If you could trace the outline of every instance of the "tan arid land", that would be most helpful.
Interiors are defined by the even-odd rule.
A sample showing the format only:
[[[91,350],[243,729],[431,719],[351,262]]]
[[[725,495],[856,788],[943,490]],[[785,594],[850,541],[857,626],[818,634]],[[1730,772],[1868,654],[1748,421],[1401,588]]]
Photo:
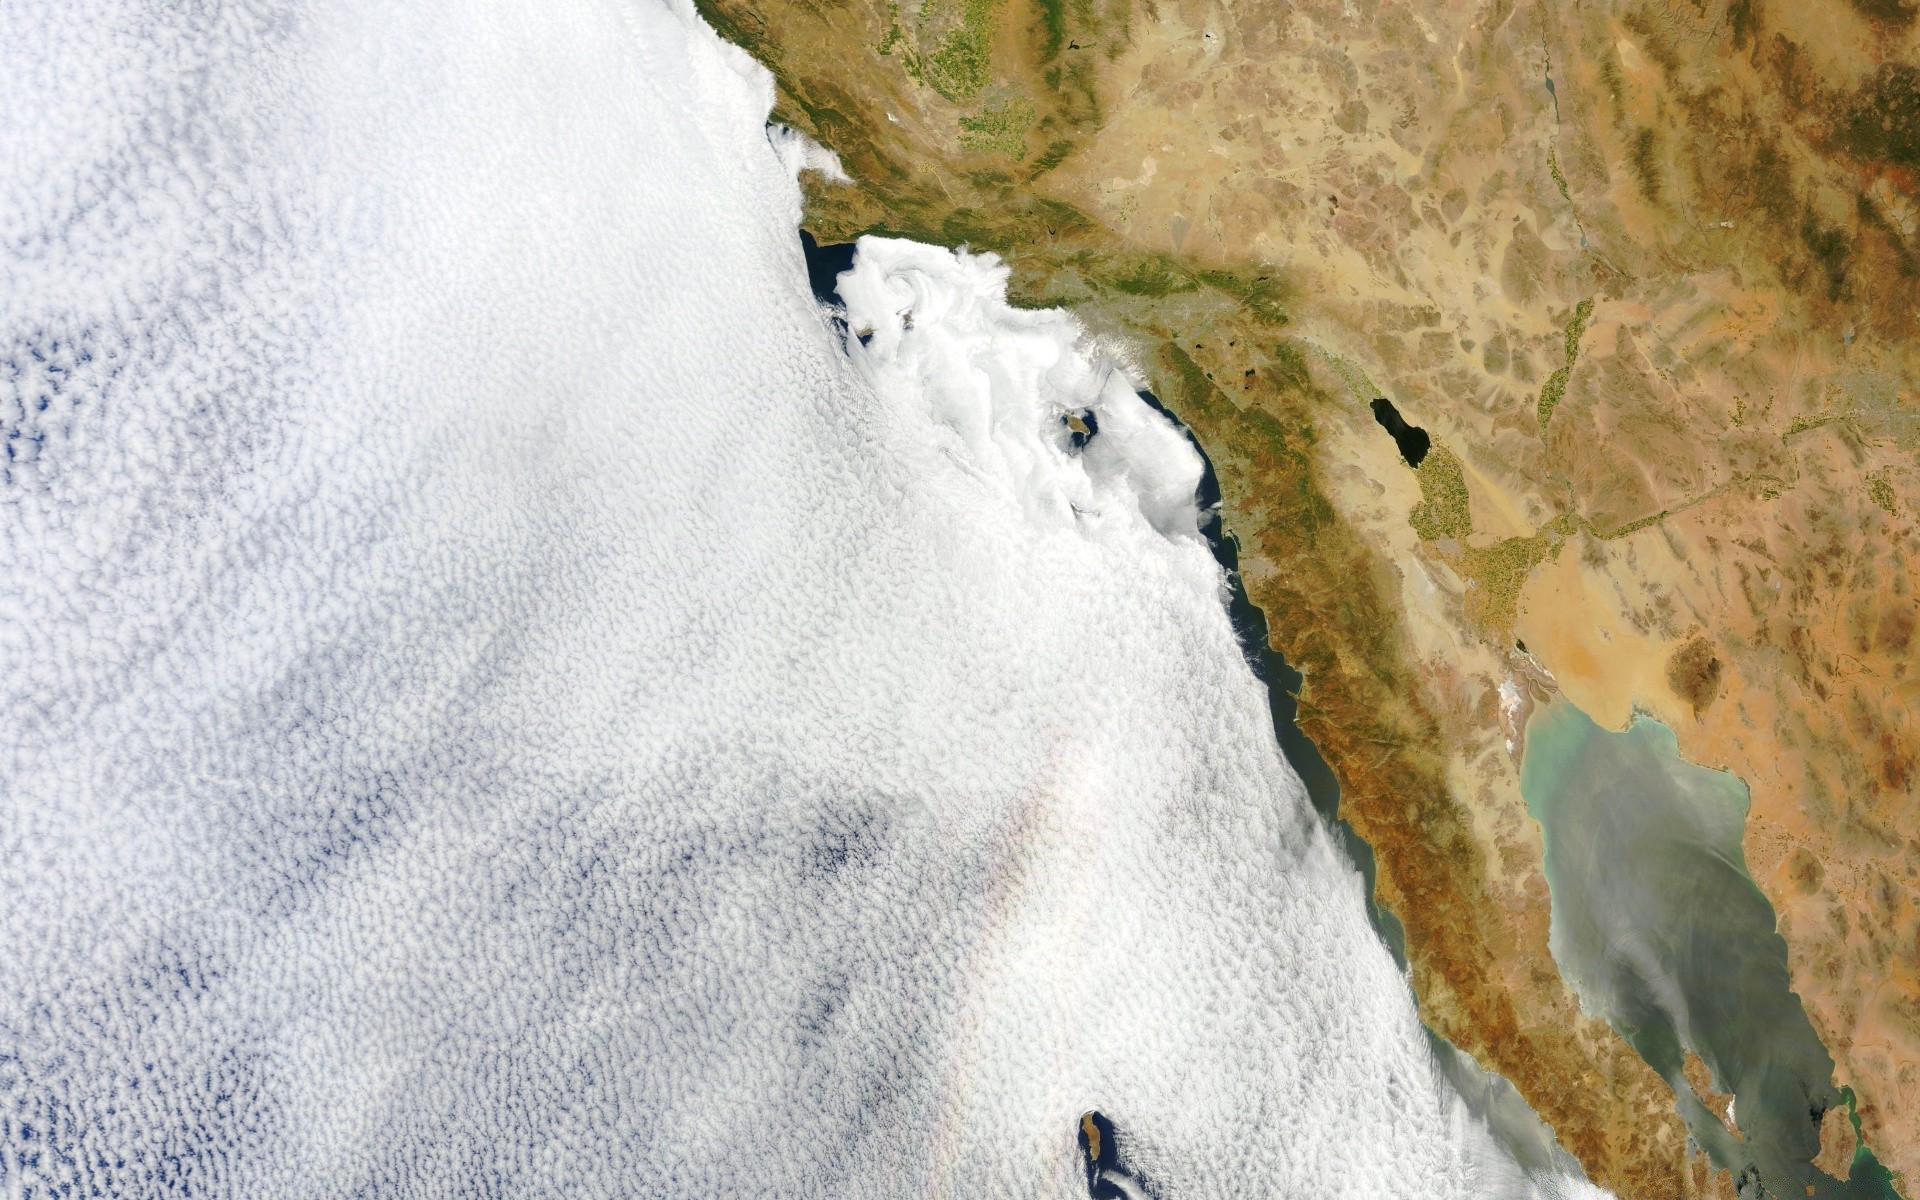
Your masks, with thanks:
[[[1002,253],[1021,302],[1065,305],[1121,345],[1214,457],[1250,593],[1271,619],[1276,647],[1306,674],[1301,720],[1341,778],[1343,813],[1377,850],[1381,900],[1405,922],[1415,990],[1429,1025],[1515,1084],[1595,1180],[1625,1198],[1730,1194],[1730,1182],[1689,1150],[1669,1089],[1605,1024],[1584,1017],[1551,962],[1541,840],[1517,788],[1526,711],[1555,688],[1613,729],[1642,707],[1674,727],[1687,758],[1736,772],[1753,792],[1745,854],[1788,940],[1793,983],[1857,1102],[1866,1139],[1910,1197],[1920,1183],[1920,646],[1920,26],[1914,0],[1718,0],[1454,3],[1419,0],[702,0],[702,12],[777,74],[780,117],[840,153],[852,184],[809,183],[808,225],[825,241],[876,230]],[[1407,469],[1366,405],[1387,396],[1435,445],[1419,472]],[[1841,1111],[1827,1114],[1821,1165],[1843,1174],[1853,1137]],[[1724,1115],[1705,1065],[1692,1060],[1687,1078]]]

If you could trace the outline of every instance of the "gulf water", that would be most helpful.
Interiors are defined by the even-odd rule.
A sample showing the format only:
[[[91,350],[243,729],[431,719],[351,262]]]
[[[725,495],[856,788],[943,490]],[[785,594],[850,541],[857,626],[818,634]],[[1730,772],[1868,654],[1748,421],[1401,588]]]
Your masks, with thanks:
[[[1740,778],[1683,761],[1672,729],[1642,713],[1622,733],[1604,729],[1563,698],[1538,708],[1529,723],[1521,786],[1529,811],[1542,827],[1552,908],[1551,953],[1587,1011],[1604,1017],[1674,1089],[1680,1112],[1696,1142],[1752,1196],[1892,1197],[1885,1170],[1867,1153],[1858,1154],[1845,1181],[1815,1169],[1822,1116],[1844,1099],[1833,1080],[1834,1065],[1790,985],[1787,951],[1770,904],[1749,875],[1741,846],[1750,795]],[[1697,1099],[1683,1076],[1684,1054],[1691,1049],[1710,1067],[1717,1089],[1734,1094],[1735,1133]]]

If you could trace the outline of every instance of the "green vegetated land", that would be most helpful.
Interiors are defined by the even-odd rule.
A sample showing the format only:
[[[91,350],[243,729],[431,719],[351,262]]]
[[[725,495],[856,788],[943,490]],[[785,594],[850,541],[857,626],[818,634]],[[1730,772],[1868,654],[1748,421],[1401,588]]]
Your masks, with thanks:
[[[1661,1116],[1620,1122],[1620,1105],[1657,1114],[1661,1084],[1623,1043],[1595,1042],[1571,1010],[1550,1020],[1517,1010],[1510,969],[1517,932],[1493,889],[1470,815],[1449,788],[1442,726],[1426,706],[1399,612],[1393,566],[1333,506],[1324,482],[1326,420],[1357,422],[1373,390],[1360,372],[1291,334],[1291,310],[1304,301],[1286,272],[1254,263],[1203,264],[1137,247],[1082,210],[1041,194],[1037,183],[1101,127],[1097,72],[1126,42],[1130,5],[1089,0],[974,0],[895,13],[852,63],[833,8],[779,7],[779,38],[766,6],[737,0],[698,0],[714,26],[773,68],[780,86],[777,116],[837,151],[853,184],[807,183],[806,226],[824,244],[873,233],[999,253],[1011,267],[1010,300],[1021,305],[1071,307],[1092,330],[1132,347],[1134,364],[1202,442],[1219,472],[1227,528],[1239,544],[1251,600],[1266,612],[1275,647],[1305,675],[1298,720],[1340,778],[1343,815],[1377,852],[1379,901],[1405,922],[1408,960],[1424,1017],[1437,1032],[1513,1082],[1598,1181],[1638,1193],[1678,1184],[1681,1158],[1663,1148],[1684,1134]],[[1466,477],[1454,452],[1438,445],[1421,468],[1422,500],[1408,520],[1467,579],[1469,615],[1490,634],[1511,625],[1525,574],[1577,530],[1564,518],[1537,535],[1473,547]],[[951,114],[950,142],[929,146],[887,120],[886,95],[904,86],[929,99],[922,112]],[[1569,375],[1593,302],[1575,307],[1565,341]],[[810,20],[821,33],[815,46],[793,32]]]
[[[1550,554],[1556,554],[1571,529],[1564,521],[1530,537],[1509,537],[1486,547],[1466,544],[1473,530],[1467,485],[1460,460],[1444,446],[1434,446],[1417,470],[1423,499],[1409,512],[1409,522],[1422,541],[1446,543],[1440,552],[1468,584],[1465,605],[1469,618],[1491,631],[1505,633],[1518,618],[1518,596],[1530,572]]]
[[[1564,364],[1551,373],[1541,390],[1537,403],[1538,421],[1543,434],[1555,409],[1563,398],[1577,360],[1580,342],[1594,306],[1594,301],[1590,298],[1579,302],[1565,329],[1564,348]]]

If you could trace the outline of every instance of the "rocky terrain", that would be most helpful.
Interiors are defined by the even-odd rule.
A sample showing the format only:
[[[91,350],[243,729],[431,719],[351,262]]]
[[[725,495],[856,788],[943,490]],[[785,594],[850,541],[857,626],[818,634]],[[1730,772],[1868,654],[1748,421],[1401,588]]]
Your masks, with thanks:
[[[1731,1193],[1731,1182],[1690,1149],[1669,1088],[1604,1023],[1584,1016],[1553,965],[1540,837],[1518,792],[1529,706],[1558,691],[1612,729],[1643,708],[1673,727],[1688,759],[1734,771],[1752,787],[1745,855],[1788,940],[1793,982],[1852,1095],[1862,1134],[1909,1196],[1920,1176],[1920,673],[1913,669],[1920,542],[1920,21],[1910,0],[1415,4],[1392,0],[702,0],[702,13],[779,78],[778,116],[840,154],[851,183],[811,182],[806,224],[825,242],[875,230],[1001,253],[1023,303],[1065,305],[1129,356],[1214,458],[1251,598],[1268,613],[1276,647],[1305,674],[1301,718],[1342,781],[1342,813],[1377,851],[1380,900],[1404,922],[1413,983],[1428,1025],[1514,1084],[1596,1180],[1625,1198]],[[1369,409],[1382,396],[1431,437],[1433,450],[1412,469]],[[1825,1115],[1822,1166],[1843,1176],[1855,1146],[1847,1112]],[[1706,1065],[1691,1060],[1687,1079],[1723,1120],[1730,1114]]]

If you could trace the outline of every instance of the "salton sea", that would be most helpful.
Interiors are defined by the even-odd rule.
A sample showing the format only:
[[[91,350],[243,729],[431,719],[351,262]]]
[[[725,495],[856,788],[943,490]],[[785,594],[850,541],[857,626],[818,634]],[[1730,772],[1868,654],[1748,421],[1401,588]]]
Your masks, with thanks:
[[[1404,978],[1367,923],[1362,884],[1273,742],[1269,697],[1246,667],[1195,498],[1203,464],[1068,314],[1010,307],[999,260],[896,239],[865,239],[840,286],[847,327],[821,321],[798,246],[799,169],[828,159],[768,121],[774,80],[679,1],[338,5],[227,20],[160,0],[82,5],[0,5],[10,82],[0,324],[17,371],[0,382],[24,454],[9,466],[0,608],[0,857],[9,904],[0,907],[0,1196],[1065,1196],[1131,1174],[1176,1195],[1586,1198],[1590,1183],[1511,1155],[1435,1064]],[[1112,1123],[1093,1176],[1079,1143],[1090,1111]]]
[[[1239,571],[1239,545],[1222,521],[1220,483],[1210,456],[1182,419],[1147,388],[1137,394],[1184,434],[1204,467],[1195,497],[1202,516],[1201,531],[1229,586],[1228,611],[1248,665],[1266,690],[1275,737],[1287,762],[1299,778],[1314,809],[1360,873],[1370,922],[1403,973],[1407,968],[1404,927],[1396,915],[1375,900],[1377,865],[1371,846],[1339,815],[1340,785],[1331,767],[1298,723],[1299,697],[1306,678],[1272,646],[1266,614],[1251,601]],[[1430,1029],[1424,1029],[1430,1050],[1444,1077],[1517,1163],[1530,1172],[1579,1177],[1582,1169],[1507,1079],[1486,1069]],[[838,306],[837,279],[854,265],[857,248],[852,243],[822,244],[802,228],[800,238],[811,290],[821,304]],[[1106,1175],[1093,1176],[1095,1197],[1117,1194],[1104,1190]],[[1103,1123],[1112,1135],[1109,1119],[1096,1111],[1082,1119]],[[1096,433],[1075,438],[1080,446]],[[1424,441],[1424,430],[1410,430]]]

